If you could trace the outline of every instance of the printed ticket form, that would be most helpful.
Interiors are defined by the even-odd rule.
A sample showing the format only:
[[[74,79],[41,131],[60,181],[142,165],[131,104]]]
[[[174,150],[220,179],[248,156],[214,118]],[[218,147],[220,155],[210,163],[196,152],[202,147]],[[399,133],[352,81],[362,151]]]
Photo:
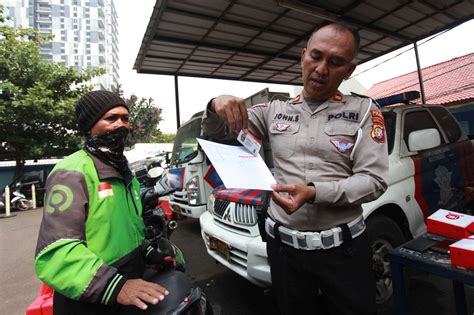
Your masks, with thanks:
[[[272,191],[270,185],[276,182],[262,158],[259,154],[255,155],[242,146],[230,146],[201,139],[197,139],[207,156],[210,160],[223,182],[226,188],[255,189]]]

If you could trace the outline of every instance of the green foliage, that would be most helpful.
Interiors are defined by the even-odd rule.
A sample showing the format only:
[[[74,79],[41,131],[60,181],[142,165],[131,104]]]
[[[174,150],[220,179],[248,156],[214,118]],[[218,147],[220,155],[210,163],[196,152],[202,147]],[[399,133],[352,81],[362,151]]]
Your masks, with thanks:
[[[52,38],[33,29],[21,28],[16,29],[2,23],[7,19],[3,14],[3,7],[0,6],[0,155],[4,156],[10,152],[17,162],[17,173],[22,165],[25,159],[29,159],[64,155],[78,148],[81,139],[77,132],[74,110],[74,106],[77,99],[86,92],[92,89],[91,85],[83,84],[93,77],[105,72],[101,69],[84,70],[81,74],[73,68],[43,60],[40,55],[40,47]]]
[[[150,142],[157,143],[172,143],[175,141],[176,135],[177,134],[172,134],[160,133],[162,132],[158,130],[153,134],[152,141]]]
[[[129,98],[125,100],[129,108],[131,130],[126,143],[127,146],[131,146],[137,143],[147,143],[152,142],[153,134],[154,132],[158,131],[158,125],[161,120],[162,122],[162,109],[155,106],[152,98],[139,98],[132,94]]]

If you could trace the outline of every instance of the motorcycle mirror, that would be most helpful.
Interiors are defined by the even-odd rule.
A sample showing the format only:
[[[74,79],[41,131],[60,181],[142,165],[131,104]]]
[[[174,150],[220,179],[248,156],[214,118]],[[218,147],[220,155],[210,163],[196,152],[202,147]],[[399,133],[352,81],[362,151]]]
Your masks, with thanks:
[[[159,167],[154,167],[149,170],[148,171],[148,176],[152,178],[156,178],[162,175],[164,171],[164,169],[163,168],[158,166]]]

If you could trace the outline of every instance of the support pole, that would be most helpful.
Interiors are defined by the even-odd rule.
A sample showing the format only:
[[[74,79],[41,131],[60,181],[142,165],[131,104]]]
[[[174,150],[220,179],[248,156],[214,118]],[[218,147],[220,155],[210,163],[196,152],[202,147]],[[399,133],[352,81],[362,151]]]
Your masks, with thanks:
[[[35,186],[33,183],[31,187],[32,197],[32,206],[34,210],[37,206],[36,201],[36,191]]]
[[[8,185],[5,188],[5,214],[1,214],[0,217],[1,218],[7,218],[17,216],[10,213],[10,189]]]
[[[180,122],[179,97],[179,92],[178,77],[176,74],[174,77],[175,95],[176,112],[177,128],[178,130],[180,127]]]
[[[426,104],[426,100],[425,96],[424,87],[423,81],[421,68],[420,65],[419,56],[416,42],[414,42],[414,49],[416,58],[418,77],[419,81],[420,91],[422,102],[422,104]]]

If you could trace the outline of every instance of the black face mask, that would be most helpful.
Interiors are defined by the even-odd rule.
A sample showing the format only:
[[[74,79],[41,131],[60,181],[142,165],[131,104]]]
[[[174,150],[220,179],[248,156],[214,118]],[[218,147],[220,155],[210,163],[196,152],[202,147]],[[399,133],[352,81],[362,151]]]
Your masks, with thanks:
[[[100,135],[88,136],[86,140],[85,149],[105,163],[110,165],[118,171],[127,182],[131,175],[127,160],[123,153],[125,146],[125,140],[129,132],[128,128],[120,127],[112,131]]]

